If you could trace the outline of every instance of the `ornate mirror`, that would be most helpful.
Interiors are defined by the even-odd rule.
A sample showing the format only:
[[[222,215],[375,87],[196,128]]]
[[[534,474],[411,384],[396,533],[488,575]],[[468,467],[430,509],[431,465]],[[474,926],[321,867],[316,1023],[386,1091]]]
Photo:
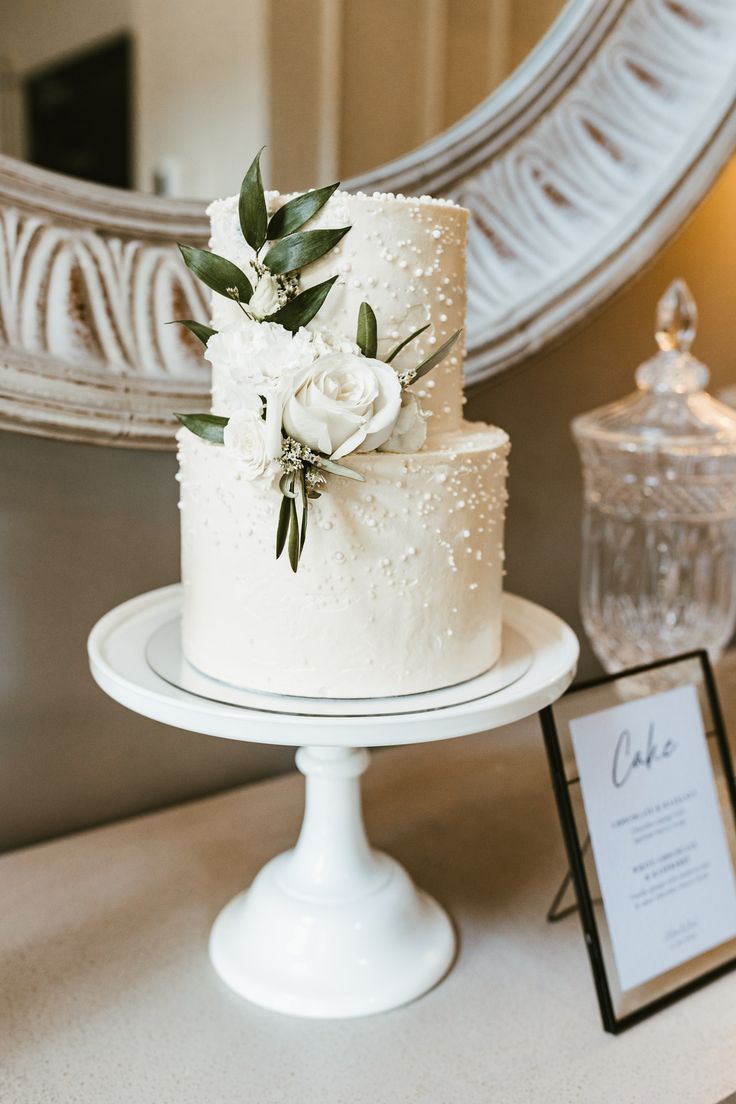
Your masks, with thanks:
[[[166,323],[172,317],[205,317],[203,295],[178,258],[174,241],[205,242],[208,232],[205,197],[232,192],[261,137],[271,135],[269,180],[283,190],[323,183],[348,169],[347,188],[451,196],[471,210],[467,379],[470,387],[510,367],[584,318],[645,265],[702,198],[733,149],[736,126],[736,6],[732,0],[577,0],[520,4],[510,0],[406,0],[392,4],[390,34],[377,6],[362,0],[327,0],[192,4],[192,27],[172,17],[169,3],[140,0],[98,3],[66,0],[45,8],[44,35],[40,35],[36,0],[0,6],[0,228],[0,427],[33,434],[132,447],[171,448],[174,409],[201,406],[208,388],[207,370],[193,338]],[[157,107],[154,123],[140,128],[130,156],[120,156],[143,98]],[[96,37],[73,45],[82,8],[103,21]],[[45,39],[54,45],[44,63],[23,54],[29,43]],[[214,54],[201,29],[205,22],[219,36]],[[267,105],[268,119],[260,119],[256,105]],[[288,125],[289,143],[277,143]]]

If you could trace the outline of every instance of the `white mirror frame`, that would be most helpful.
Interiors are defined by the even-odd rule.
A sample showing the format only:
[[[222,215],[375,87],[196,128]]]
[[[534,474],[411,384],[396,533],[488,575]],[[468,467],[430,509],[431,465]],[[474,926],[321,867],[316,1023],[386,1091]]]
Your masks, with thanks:
[[[506,369],[568,330],[639,272],[673,234],[705,194],[736,145],[736,0],[572,0],[540,45],[506,83],[460,123],[407,156],[347,183],[347,188],[452,196],[471,210],[467,381],[471,387]],[[172,317],[208,317],[205,295],[180,262],[173,242],[205,243],[209,231],[203,203],[173,201],[91,185],[0,156],[0,427],[25,433],[100,444],[155,448],[173,447],[173,411],[208,407],[208,373],[195,342],[179,327],[163,326]]]

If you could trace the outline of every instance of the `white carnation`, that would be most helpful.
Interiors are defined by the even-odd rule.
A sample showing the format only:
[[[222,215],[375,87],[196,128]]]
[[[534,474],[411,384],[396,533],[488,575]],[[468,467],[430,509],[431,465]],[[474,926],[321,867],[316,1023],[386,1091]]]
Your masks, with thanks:
[[[219,408],[228,413],[244,409],[254,411],[262,409],[262,399],[266,400],[267,447],[271,458],[277,458],[281,451],[281,421],[284,402],[294,390],[296,378],[302,370],[312,363],[315,355],[310,336],[304,329],[293,335],[278,324],[251,320],[244,317],[222,329],[208,341],[205,355],[212,365]]]
[[[252,480],[274,471],[276,466],[267,448],[265,421],[261,416],[250,410],[241,410],[232,415],[223,431],[223,443],[226,450],[236,462],[238,469],[247,479]]]
[[[422,411],[415,395],[407,390],[403,390],[401,400],[401,408],[392,432],[388,439],[380,447],[381,451],[401,453],[408,453],[418,451],[424,445],[427,435],[427,415]]]
[[[339,352],[322,356],[297,376],[293,391],[286,401],[283,410],[283,424],[287,433],[306,446],[337,460],[354,451],[374,451],[390,437],[401,408],[401,388],[394,370],[383,362],[352,353]]]
[[[303,368],[311,364],[315,356],[309,336],[303,329],[294,334],[275,323],[254,321],[243,316],[241,320],[227,325],[209,339],[205,354],[215,371],[228,373],[233,383],[252,392],[286,378],[292,378]]]
[[[258,319],[262,319],[274,313],[280,306],[277,281],[270,273],[266,272],[261,275],[256,284],[251,298],[247,306],[248,312]]]

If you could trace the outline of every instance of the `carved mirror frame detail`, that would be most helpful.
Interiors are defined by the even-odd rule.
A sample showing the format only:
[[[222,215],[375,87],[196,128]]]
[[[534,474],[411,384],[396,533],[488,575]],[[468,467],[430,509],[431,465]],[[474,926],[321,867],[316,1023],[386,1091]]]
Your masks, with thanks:
[[[514,75],[481,106],[447,132],[404,157],[348,183],[348,188],[451,196],[471,210],[467,381],[476,386],[564,333],[641,270],[688,216],[732,153],[736,139],[736,6],[733,0],[572,0],[547,36]],[[209,230],[203,203],[173,201],[86,184],[0,156],[0,428],[70,440],[134,447],[169,448],[173,445],[173,411],[207,405],[208,377],[198,343],[182,329],[163,325],[173,317],[207,317],[206,299],[177,256],[175,240],[204,244]]]

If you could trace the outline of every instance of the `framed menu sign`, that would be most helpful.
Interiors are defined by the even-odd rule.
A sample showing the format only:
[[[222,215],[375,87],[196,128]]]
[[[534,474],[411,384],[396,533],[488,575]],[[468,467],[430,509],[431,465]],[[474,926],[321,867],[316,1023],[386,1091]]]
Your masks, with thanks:
[[[579,686],[542,712],[542,725],[580,913],[605,1029],[612,1032],[620,1031],[736,965],[736,793],[730,755],[712,673],[705,652],[694,652]]]

